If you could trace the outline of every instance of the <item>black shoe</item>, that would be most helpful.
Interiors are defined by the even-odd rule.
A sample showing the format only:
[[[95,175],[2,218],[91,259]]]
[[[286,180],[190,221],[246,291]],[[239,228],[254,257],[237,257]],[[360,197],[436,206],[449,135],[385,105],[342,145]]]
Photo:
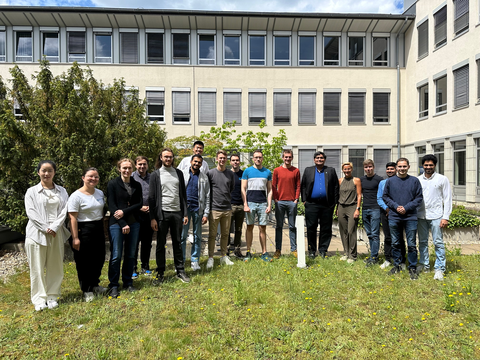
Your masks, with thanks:
[[[309,256],[310,259],[315,259],[316,255],[315,256],[315,252],[309,252],[308,256]]]
[[[190,282],[190,278],[188,277],[184,271],[178,271],[176,277],[179,279],[183,282],[185,283],[189,283]]]
[[[411,268],[409,269],[410,279],[412,280],[416,280],[418,279],[418,275],[416,270],[415,268]]]
[[[400,266],[398,265],[394,266],[393,266],[391,270],[388,273],[389,275],[393,275],[401,272],[402,270]]]
[[[127,290],[131,293],[135,292],[138,290],[132,285],[131,285],[127,287]]]
[[[323,257],[321,258],[324,259],[325,259],[327,255],[326,256],[326,252],[319,252],[319,256]]]
[[[367,262],[366,261],[366,266],[367,268],[372,266],[378,263],[378,262],[377,258],[369,258]]]
[[[110,290],[108,295],[113,298],[118,298],[119,294],[118,287],[112,287]]]
[[[164,283],[164,274],[157,274],[157,276],[153,278],[152,284],[155,286],[159,286]]]
[[[244,259],[244,255],[241,252],[240,248],[238,248],[234,250],[234,256],[239,259]]]

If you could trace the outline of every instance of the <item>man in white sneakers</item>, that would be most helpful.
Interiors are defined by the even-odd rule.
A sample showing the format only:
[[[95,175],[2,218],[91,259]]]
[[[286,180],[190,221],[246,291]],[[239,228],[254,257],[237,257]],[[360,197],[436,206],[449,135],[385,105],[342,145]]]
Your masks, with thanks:
[[[433,279],[440,280],[444,280],[443,274],[446,270],[446,265],[445,246],[443,240],[442,229],[447,227],[452,208],[452,194],[450,184],[447,178],[435,171],[437,160],[436,156],[428,154],[422,158],[422,165],[424,169],[424,173],[418,177],[422,186],[423,200],[418,210],[418,227],[419,249],[420,258],[417,268],[417,273],[422,271],[425,273],[430,271],[428,244],[429,231],[431,231],[436,257],[434,268],[435,274]]]

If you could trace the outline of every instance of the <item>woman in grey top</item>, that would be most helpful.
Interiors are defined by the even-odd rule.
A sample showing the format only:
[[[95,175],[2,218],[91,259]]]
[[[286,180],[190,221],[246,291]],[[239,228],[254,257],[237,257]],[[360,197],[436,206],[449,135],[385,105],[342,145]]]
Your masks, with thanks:
[[[353,166],[351,162],[342,163],[342,170],[344,174],[344,177],[339,179],[339,201],[337,209],[339,228],[340,233],[345,255],[339,259],[352,264],[357,258],[357,227],[362,196],[361,182],[360,179],[352,176]]]
[[[25,249],[29,263],[31,284],[31,300],[37,312],[47,308],[52,309],[57,307],[63,275],[64,242],[70,235],[64,224],[67,213],[68,194],[63,187],[56,185],[53,181],[56,171],[56,163],[45,159],[37,165],[37,172],[40,178],[40,183],[28,189],[25,196],[25,203],[26,213],[29,220],[26,229]]]

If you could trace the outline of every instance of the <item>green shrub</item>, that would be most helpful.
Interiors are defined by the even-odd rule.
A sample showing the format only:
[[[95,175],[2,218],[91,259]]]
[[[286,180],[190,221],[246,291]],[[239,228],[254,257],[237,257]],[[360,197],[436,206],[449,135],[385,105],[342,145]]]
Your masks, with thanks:
[[[450,216],[449,220],[448,229],[462,228],[467,227],[476,227],[480,226],[480,218],[474,215],[468,210],[463,206],[455,206]]]

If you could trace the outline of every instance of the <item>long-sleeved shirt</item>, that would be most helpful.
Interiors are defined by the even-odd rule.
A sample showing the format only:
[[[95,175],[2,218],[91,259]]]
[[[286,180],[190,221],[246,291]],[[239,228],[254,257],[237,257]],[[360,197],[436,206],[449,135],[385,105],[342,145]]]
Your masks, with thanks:
[[[148,206],[149,185],[150,177],[150,173],[146,173],[145,177],[142,178],[138,172],[139,171],[135,171],[134,173],[133,171],[132,177],[138,182],[139,182],[142,188],[143,204],[144,206]]]
[[[192,156],[188,156],[182,159],[182,160],[178,166],[177,169],[178,169],[183,172],[185,170],[190,168],[191,166],[191,158],[193,155]],[[206,175],[209,170],[209,166],[205,158],[204,158],[200,170]]]
[[[281,166],[274,169],[272,180],[273,199],[279,201],[294,201],[299,199],[300,195],[300,174],[299,170],[295,167],[285,168]]]
[[[450,184],[447,178],[444,176],[435,172],[428,178],[423,174],[418,177],[423,190],[423,200],[418,209],[418,213],[417,215],[419,219],[433,220],[441,218],[447,220],[448,220],[452,210],[452,193]]]
[[[417,210],[423,200],[422,189],[420,182],[417,178],[407,175],[406,177],[402,178],[395,176],[388,179],[385,184],[383,198],[386,204],[390,208],[389,219],[404,220],[417,220]],[[400,214],[396,211],[398,206],[403,206],[406,212],[405,214]]]
[[[379,184],[377,194],[377,202],[380,207],[384,210],[386,210],[388,207],[383,200],[383,196],[385,184],[388,179],[383,179]]]

